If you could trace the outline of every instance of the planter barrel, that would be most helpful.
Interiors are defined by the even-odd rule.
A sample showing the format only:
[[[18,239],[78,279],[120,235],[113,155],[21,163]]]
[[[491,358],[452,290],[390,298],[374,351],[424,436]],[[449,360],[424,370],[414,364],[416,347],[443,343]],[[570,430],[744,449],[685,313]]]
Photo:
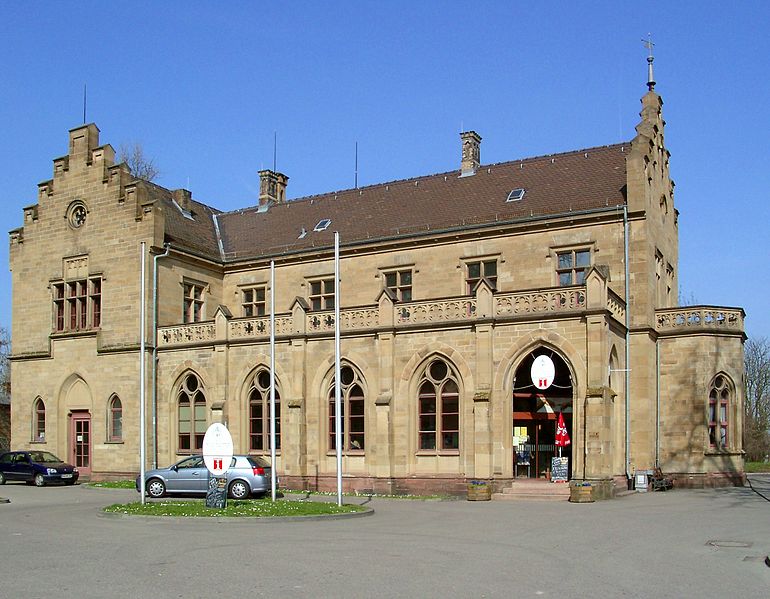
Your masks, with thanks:
[[[467,501],[487,501],[491,500],[491,487],[487,482],[476,481],[467,485]]]

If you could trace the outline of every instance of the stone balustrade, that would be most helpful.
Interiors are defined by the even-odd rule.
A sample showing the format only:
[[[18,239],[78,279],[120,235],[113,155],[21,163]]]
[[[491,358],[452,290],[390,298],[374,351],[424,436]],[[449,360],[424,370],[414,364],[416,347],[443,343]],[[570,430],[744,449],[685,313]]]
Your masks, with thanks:
[[[542,318],[552,314],[579,313],[587,308],[587,290],[585,286],[550,288],[519,292],[488,294],[484,300],[481,296],[452,298],[437,300],[394,303],[387,299],[378,306],[347,308],[340,311],[341,332],[384,328],[405,328],[433,323],[470,322],[485,318],[500,320],[511,318]],[[167,347],[218,341],[263,340],[270,336],[270,320],[268,316],[248,318],[229,318],[208,322],[161,327],[158,331],[158,347]],[[334,331],[334,311],[307,312],[304,308],[276,316],[276,336],[330,333]],[[623,323],[625,307],[620,297],[608,290],[607,299],[607,312]]]
[[[201,342],[212,341],[216,339],[216,325],[212,322],[187,324],[164,327],[158,330],[158,346],[166,346],[192,344]]]
[[[586,287],[571,287],[569,288],[557,288],[525,292],[501,294],[495,296],[495,316],[513,316],[583,310],[586,306]]]
[[[655,314],[655,328],[659,333],[703,332],[707,331],[744,333],[744,313],[742,309],[707,306],[690,306],[657,310]]]

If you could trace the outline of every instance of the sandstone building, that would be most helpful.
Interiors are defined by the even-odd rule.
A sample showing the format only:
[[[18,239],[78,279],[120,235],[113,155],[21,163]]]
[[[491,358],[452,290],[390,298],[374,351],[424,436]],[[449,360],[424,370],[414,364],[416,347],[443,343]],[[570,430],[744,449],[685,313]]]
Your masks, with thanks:
[[[486,479],[499,489],[522,477],[546,477],[550,468],[557,414],[562,414],[573,443],[567,450],[570,478],[611,481],[623,488],[636,471],[657,466],[691,486],[742,481],[743,311],[739,308],[678,305],[678,225],[659,97],[650,81],[634,139],[626,143],[482,166],[479,134],[463,132],[459,170],[288,201],[286,174],[262,170],[259,205],[225,213],[195,200],[187,189],[169,190],[132,177],[92,123],[70,130],[68,154],[53,160],[53,178],[40,184],[37,202],[23,210],[23,226],[10,232],[10,264],[13,278],[12,437],[13,447],[42,447],[77,463],[85,477],[128,475],[139,471],[140,241],[148,247],[144,299],[151,312],[157,293],[157,324],[149,317],[146,332],[148,464],[165,465],[200,449],[204,430],[215,420],[228,424],[237,452],[269,454],[268,430],[270,299],[276,303],[275,377],[279,427],[277,468],[284,486],[333,489],[336,475],[334,428],[334,230],[341,238],[340,315],[344,486],[381,492],[460,491],[469,479]],[[552,386],[536,389],[529,372],[540,354],[550,357],[556,369]],[[275,261],[276,285],[270,289],[269,261]]]

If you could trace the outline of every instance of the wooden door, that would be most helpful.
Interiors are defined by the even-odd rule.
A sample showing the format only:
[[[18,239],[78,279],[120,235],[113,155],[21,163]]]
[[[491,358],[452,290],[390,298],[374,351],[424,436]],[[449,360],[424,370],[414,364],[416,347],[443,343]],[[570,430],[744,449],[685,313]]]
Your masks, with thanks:
[[[81,477],[91,475],[91,437],[90,426],[91,422],[90,413],[85,413],[73,413],[71,422],[70,455],[70,462],[79,469]]]

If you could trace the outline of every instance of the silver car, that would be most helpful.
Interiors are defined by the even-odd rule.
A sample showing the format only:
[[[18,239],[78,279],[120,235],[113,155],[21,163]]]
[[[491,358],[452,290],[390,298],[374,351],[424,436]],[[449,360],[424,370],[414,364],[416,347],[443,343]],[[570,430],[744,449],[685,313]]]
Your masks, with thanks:
[[[150,497],[159,498],[169,494],[196,494],[205,495],[207,491],[209,474],[201,455],[187,457],[168,467],[150,470],[145,473],[145,490]],[[271,466],[267,460],[258,456],[235,455],[226,474],[229,498],[244,499],[254,495],[263,495],[271,491]],[[140,492],[140,476],[136,477],[136,489]]]

